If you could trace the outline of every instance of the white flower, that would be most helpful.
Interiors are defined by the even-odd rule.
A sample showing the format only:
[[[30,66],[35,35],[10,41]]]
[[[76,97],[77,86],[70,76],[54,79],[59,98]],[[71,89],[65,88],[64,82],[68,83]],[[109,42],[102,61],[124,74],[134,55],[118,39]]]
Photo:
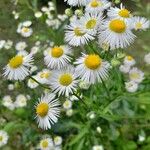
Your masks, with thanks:
[[[124,65],[128,66],[132,67],[131,66],[135,65],[136,62],[135,61],[133,57],[128,55],[128,57],[127,55],[124,59]]]
[[[68,117],[72,116],[73,112],[73,109],[68,109],[67,111],[66,109],[66,114]]]
[[[20,94],[16,97],[15,106],[16,107],[25,107],[27,104],[27,99],[24,95]]]
[[[37,54],[35,53],[39,52],[40,48],[39,46],[35,46],[31,48],[31,53],[33,54]]]
[[[98,126],[96,129],[96,131],[100,134],[102,131],[101,127]]]
[[[8,64],[7,65],[4,69],[4,76],[8,76],[6,77],[10,80],[24,80],[26,76],[28,76],[30,72],[29,69],[29,67],[31,67],[33,63],[33,59],[32,54],[30,54],[26,56],[18,55],[17,55],[10,59]]]
[[[54,142],[55,146],[60,146],[62,143],[62,137],[61,136],[58,136],[54,137]]]
[[[144,73],[140,70],[139,69],[134,67],[135,68],[132,68],[129,72],[129,76],[130,80],[135,82],[138,83],[142,82],[144,78]]]
[[[90,1],[88,0],[63,0],[66,2],[71,6],[84,6]]]
[[[15,106],[13,102],[11,97],[9,95],[5,95],[7,96],[4,96],[2,100],[2,104],[6,107],[11,110],[14,110]]]
[[[130,82],[125,82],[125,87],[127,91],[133,93],[131,92],[136,92],[138,88],[138,84],[133,81],[128,81]]]
[[[112,5],[111,4],[109,1],[105,0],[91,0],[86,6],[86,10],[85,8],[86,12],[91,13],[102,13],[102,11],[103,11]]]
[[[25,50],[20,50],[22,51],[18,51],[17,55],[20,55],[25,57],[26,56],[30,54]]]
[[[36,11],[38,12],[35,12],[34,16],[37,18],[40,18],[42,16],[42,12],[40,11]]]
[[[100,27],[99,38],[99,42],[101,43],[105,43],[109,44],[111,50],[112,49],[120,48],[124,48],[126,47],[132,43],[133,43],[133,42],[135,38],[135,36],[131,31],[130,27],[128,23],[121,19],[110,19],[112,20],[107,20],[103,22],[103,23]]]
[[[44,94],[46,95],[42,96],[38,103],[37,103],[35,107],[36,109],[36,116],[37,122],[39,127],[45,130],[50,129],[52,124],[56,123],[58,120],[58,119],[60,112],[60,104],[58,100],[59,99],[55,99],[55,95],[53,94]]]
[[[0,40],[0,48],[1,50],[4,46],[6,42],[5,40]]]
[[[139,135],[138,138],[139,141],[141,142],[145,141],[145,136],[141,135]]]
[[[121,2],[120,8],[114,7],[116,8],[111,7],[108,11],[107,13],[108,17],[112,18],[125,19],[123,20],[128,21],[131,17],[132,19],[132,16],[129,10],[128,10],[124,7],[122,3]]]
[[[10,49],[12,47],[13,43],[13,41],[9,40],[7,40],[4,45],[5,50],[6,49]]]
[[[8,86],[8,90],[12,91],[13,89],[14,91],[14,84],[9,84]]]
[[[21,42],[16,43],[16,47],[15,45],[16,50],[21,51],[21,50],[25,50],[25,49],[27,46],[26,42],[21,41]]]
[[[76,72],[75,72],[74,68],[69,66],[70,67],[67,67],[62,70],[58,71],[54,71],[50,81],[51,86],[52,90],[54,93],[58,93],[58,95],[62,95],[69,96],[69,94],[73,94],[74,91],[76,91],[78,81],[77,78],[78,77]]]
[[[123,73],[128,73],[130,70],[130,66],[128,65],[123,65],[125,64],[121,65],[120,64],[119,70]]]
[[[3,131],[5,130],[0,130],[0,147],[1,147],[7,144],[9,136],[8,136],[7,132]]]
[[[134,17],[133,20],[133,28],[136,30],[145,30],[150,27],[150,21],[143,17]]]
[[[93,150],[104,150],[103,146],[101,145],[94,145],[92,149]]]
[[[81,78],[81,80],[85,81],[85,82],[93,84],[97,82],[102,82],[102,78],[103,80],[107,79],[108,75],[108,71],[110,67],[110,64],[107,62],[102,60],[99,55],[93,54],[88,54],[90,55],[83,54],[83,56],[78,59],[77,60],[75,63],[77,65],[75,71],[76,69],[76,71]]]
[[[28,84],[27,82],[28,88],[29,86],[32,90],[33,89],[39,86],[39,84],[31,78],[29,79],[28,80]],[[36,76],[31,76],[35,79],[38,80],[38,77]]]
[[[144,60],[146,63],[146,64],[150,65],[150,53],[149,53],[144,56]]]
[[[52,73],[51,71],[47,69],[43,69],[42,71],[37,74],[38,78],[38,81],[43,84],[50,84],[49,81],[51,77]]]
[[[71,61],[71,57],[69,56],[71,49],[67,46],[63,45],[61,46],[54,46],[53,48],[49,48],[47,53],[44,58],[45,64],[51,69],[60,69],[68,65]]]
[[[72,107],[72,102],[70,100],[66,100],[63,104],[63,108],[67,110],[67,109],[71,109]]]
[[[40,143],[40,150],[49,150],[53,149],[54,145],[52,139],[50,138],[45,138],[41,140]]]
[[[94,40],[94,38],[91,34],[87,32],[85,28],[81,25],[79,21],[75,20],[77,21],[71,22],[71,24],[66,27],[65,34],[65,41],[69,43],[67,44],[74,46],[78,46],[83,45],[88,43],[88,41]]]

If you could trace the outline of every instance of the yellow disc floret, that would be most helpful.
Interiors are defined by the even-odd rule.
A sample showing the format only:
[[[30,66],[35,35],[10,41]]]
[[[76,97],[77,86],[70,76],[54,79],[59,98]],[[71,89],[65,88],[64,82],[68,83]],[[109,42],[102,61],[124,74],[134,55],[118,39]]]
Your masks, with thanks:
[[[130,11],[129,11],[126,9],[121,9],[119,12],[119,14],[121,17],[128,18],[130,17]]]
[[[48,79],[50,75],[50,73],[48,72],[42,72],[40,75],[41,78],[44,78]]]
[[[115,19],[111,21],[110,22],[109,26],[110,30],[111,30],[117,33],[121,33],[125,32],[126,28],[126,25],[124,21],[119,19]]]
[[[24,28],[23,26],[22,31],[26,33],[29,32],[29,28],[25,27]]]
[[[4,140],[3,139],[3,136],[0,136],[0,141]]]
[[[51,49],[51,53],[52,57],[54,57],[58,58],[62,56],[64,52],[65,51],[61,48],[63,47],[55,47]]]
[[[142,28],[142,23],[138,22],[137,24],[136,22],[135,29],[137,30]]]
[[[90,3],[91,7],[95,7],[94,8],[102,5],[102,3],[97,1],[98,0],[94,0]]]
[[[131,56],[127,56],[127,59],[130,61],[134,60],[133,59],[133,57]]]
[[[41,117],[45,117],[47,114],[49,109],[49,105],[47,103],[41,102],[43,103],[38,104],[36,108],[36,113]]]
[[[93,29],[95,27],[97,22],[96,19],[93,19],[89,20],[86,24],[86,28],[89,29]]]
[[[79,27],[76,27],[74,30],[75,35],[77,36],[81,36],[85,35],[85,31],[84,33]]]
[[[66,74],[61,75],[59,79],[60,84],[64,86],[67,86],[71,84],[73,80],[72,76],[70,74],[66,73]]]
[[[13,57],[11,60],[10,58],[9,65],[11,68],[16,68],[20,67],[23,63],[23,57],[21,56],[17,56]]]
[[[93,54],[89,55],[86,57],[84,62],[87,68],[94,70],[100,67],[100,66],[102,62],[101,57],[100,59],[99,55],[98,55]]]
[[[135,79],[139,79],[140,77],[139,73],[133,72],[135,73],[131,73],[130,76],[130,78],[134,80]]]
[[[41,144],[43,148],[47,148],[48,146],[48,141],[47,140],[43,140],[42,142],[41,140]]]

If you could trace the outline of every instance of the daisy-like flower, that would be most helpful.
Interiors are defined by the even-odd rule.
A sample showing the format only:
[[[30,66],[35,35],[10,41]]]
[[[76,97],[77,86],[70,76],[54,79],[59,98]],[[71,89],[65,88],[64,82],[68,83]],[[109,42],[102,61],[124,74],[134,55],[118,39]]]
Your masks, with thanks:
[[[90,1],[88,0],[63,0],[66,2],[71,6],[84,6]]]
[[[137,68],[136,67],[132,68],[129,72],[129,76],[130,80],[135,82],[138,83],[142,82],[144,78],[144,73],[140,70]]]
[[[45,138],[41,140],[40,143],[40,150],[50,150],[54,148],[54,144],[51,138]]]
[[[47,55],[45,55],[44,60],[46,65],[51,69],[60,69],[64,67],[70,63],[71,61],[71,57],[67,55],[69,55],[71,50],[68,46],[63,45],[61,46],[54,46],[54,47],[49,49],[47,53]]]
[[[46,95],[42,96],[38,103],[37,103],[35,107],[36,109],[36,116],[37,122],[39,127],[45,130],[50,129],[52,124],[56,123],[58,120],[58,119],[60,112],[60,104],[58,100],[59,99],[55,99],[55,95],[53,94],[44,94]]]
[[[93,54],[88,54],[90,55],[83,54],[83,56],[78,59],[77,60],[75,63],[77,65],[75,71],[76,69],[76,71],[83,81],[93,84],[97,82],[101,82],[103,78],[104,79],[107,79],[108,75],[108,71],[110,67],[110,64],[107,62],[102,60],[99,55]]]
[[[4,96],[2,100],[2,104],[6,107],[11,110],[14,110],[15,106],[13,102],[11,97],[9,95],[5,95],[7,96]]]
[[[31,21],[26,21],[24,22],[19,24],[18,26],[17,33],[21,34],[23,37],[30,37],[32,35],[33,31],[31,27],[30,27],[32,23]]]
[[[133,57],[129,55],[125,57],[124,60],[124,64],[128,66],[132,66],[135,65],[136,62],[135,61]]]
[[[121,19],[112,19],[104,21],[100,28],[99,41],[101,43],[105,43],[109,44],[110,48],[111,49],[120,48],[124,48],[131,44],[131,42],[132,44],[135,38],[135,36],[131,31],[131,29],[127,22]]]
[[[72,108],[72,102],[70,100],[66,100],[63,104],[63,108],[65,109],[69,109]]]
[[[150,52],[144,56],[144,60],[146,63],[146,64],[150,65]]]
[[[51,77],[52,73],[51,71],[47,69],[43,69],[42,71],[37,74],[38,78],[38,81],[43,84],[49,84],[49,81]]]
[[[130,70],[130,66],[128,65],[122,64],[124,65],[120,65],[119,70],[123,73],[128,73]]]
[[[27,99],[23,94],[19,94],[16,98],[16,100],[14,104],[15,104],[15,107],[25,107],[27,104]]]
[[[58,136],[54,137],[54,142],[55,146],[60,146],[62,143],[62,137],[61,136]]]
[[[149,28],[150,26],[150,21],[143,17],[141,17],[137,16],[139,17],[134,17],[133,20],[133,28],[136,30],[145,30]]]
[[[86,12],[93,13],[102,13],[103,11],[111,6],[111,3],[106,0],[91,0],[86,6],[86,10],[85,8]]]
[[[103,146],[101,145],[94,145],[92,149],[93,150],[104,150]]]
[[[136,92],[138,88],[138,84],[133,81],[128,81],[130,82],[125,82],[125,87],[127,91],[133,93],[131,92]]]
[[[8,136],[7,132],[3,131],[5,130],[0,130],[0,147],[1,147],[7,144],[9,136]]]
[[[86,31],[92,35],[96,35],[99,24],[102,22],[102,18],[100,14],[95,14],[97,13],[92,14],[88,13],[86,14],[82,17],[81,17],[80,21],[83,26],[84,27]]]
[[[123,19],[127,21],[132,18],[132,16],[129,10],[126,9],[122,4],[121,2],[120,8],[114,7],[116,8],[111,7],[108,11],[107,13],[108,17],[113,18]]]
[[[69,45],[76,46],[84,45],[85,44],[89,41],[94,40],[94,37],[89,33],[87,31],[79,22],[80,21],[75,20],[77,21],[70,22],[72,23],[66,27],[65,36],[65,41],[68,42]]]
[[[78,76],[73,67],[70,66],[63,69],[64,70],[54,71],[52,77],[50,81],[51,85],[51,87],[54,93],[58,93],[58,95],[64,95],[68,97],[70,93],[71,95],[76,89],[78,81],[77,78]]]
[[[25,49],[27,46],[26,42],[21,41],[21,42],[16,43],[16,46],[15,47],[17,51],[20,51],[25,50]]]
[[[10,59],[8,64],[7,65],[4,69],[4,76],[8,76],[6,77],[10,80],[24,80],[26,76],[28,76],[30,72],[29,69],[32,65],[33,63],[33,59],[32,54],[30,54],[26,56],[18,55],[17,55]]]

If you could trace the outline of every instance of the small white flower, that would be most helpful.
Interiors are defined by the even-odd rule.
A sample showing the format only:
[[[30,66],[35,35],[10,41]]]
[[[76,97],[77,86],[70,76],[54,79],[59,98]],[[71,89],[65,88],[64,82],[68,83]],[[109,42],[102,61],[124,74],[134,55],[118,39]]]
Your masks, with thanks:
[[[71,6],[84,6],[90,1],[88,0],[63,0],[66,2]]]
[[[103,146],[101,145],[94,145],[92,149],[93,150],[104,150]]]
[[[131,92],[136,92],[138,88],[138,84],[133,81],[128,81],[130,82],[125,82],[125,87],[127,91],[133,93]]]
[[[71,109],[72,107],[72,102],[70,100],[66,100],[63,104],[63,108],[67,110],[67,109]]]
[[[37,122],[39,127],[45,130],[50,129],[52,124],[56,123],[58,120],[58,119],[60,112],[60,104],[58,100],[59,99],[55,99],[55,95],[53,94],[45,94],[45,95],[41,97],[35,107],[36,109],[36,116]]]
[[[128,66],[132,66],[135,65],[136,62],[135,61],[133,57],[131,56],[126,56],[124,59],[124,65]]]
[[[35,53],[39,52],[40,48],[39,46],[35,46],[31,48],[31,53],[33,54],[37,54]]]
[[[144,60],[146,63],[146,64],[150,65],[150,53],[149,53],[144,56]]]
[[[2,100],[2,104],[6,107],[11,110],[14,110],[15,106],[13,102],[11,97],[9,95],[5,95],[7,96],[4,96]]]
[[[6,42],[5,40],[0,40],[0,48],[1,50],[4,46]]]
[[[34,16],[37,18],[40,18],[42,16],[42,12],[40,11],[36,11],[38,12],[35,12]]]
[[[13,43],[13,41],[9,40],[7,40],[4,45],[5,50],[6,49],[10,49],[12,47]]]
[[[12,91],[13,89],[14,91],[14,84],[9,84],[8,86],[8,90]]]
[[[41,140],[40,143],[40,150],[50,150],[54,148],[54,146],[53,142],[51,138],[45,138]]]
[[[145,141],[145,136],[141,135],[139,135],[138,138],[139,141],[141,142]]]
[[[69,117],[73,115],[73,109],[70,109],[66,110],[66,115]]]
[[[58,136],[54,137],[54,142],[55,146],[60,146],[62,143],[62,137],[61,136]]]
[[[96,129],[96,131],[100,134],[102,131],[101,127],[98,126]]]
[[[16,107],[25,107],[27,104],[27,99],[24,95],[20,94],[16,97],[15,106]]]
[[[26,42],[21,41],[21,42],[16,43],[16,47],[15,45],[16,50],[21,51],[21,50],[25,50],[25,49],[27,46]]]
[[[130,70],[130,66],[128,65],[123,65],[125,64],[121,65],[120,64],[119,70],[123,73],[128,73]]]
[[[1,147],[7,144],[9,136],[8,136],[7,132],[3,131],[5,130],[0,130],[0,147]]]
[[[136,67],[132,68],[129,72],[129,76],[130,80],[135,82],[138,83],[142,82],[144,78],[144,73],[140,70],[137,68]]]

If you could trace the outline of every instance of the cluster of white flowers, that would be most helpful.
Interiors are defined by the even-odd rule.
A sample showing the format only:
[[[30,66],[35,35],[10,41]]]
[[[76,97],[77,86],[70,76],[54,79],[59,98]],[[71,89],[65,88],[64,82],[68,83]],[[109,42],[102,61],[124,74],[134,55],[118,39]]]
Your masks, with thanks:
[[[3,131],[5,130],[0,130],[0,147],[1,147],[7,144],[9,137],[7,133],[8,132]]]
[[[7,50],[11,48],[12,48],[13,44],[13,41],[9,40],[5,41],[7,40],[0,40],[0,49],[4,49],[3,48]]]

